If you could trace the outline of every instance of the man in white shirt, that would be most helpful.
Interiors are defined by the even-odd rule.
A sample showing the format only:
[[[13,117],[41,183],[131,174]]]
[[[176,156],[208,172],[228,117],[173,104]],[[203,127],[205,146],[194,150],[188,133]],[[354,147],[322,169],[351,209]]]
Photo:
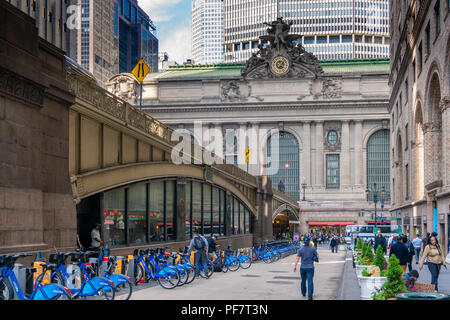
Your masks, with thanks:
[[[421,246],[422,240],[419,234],[416,234],[416,238],[412,241],[412,243],[414,247],[415,255],[416,259],[416,263],[417,265],[420,257]]]
[[[91,247],[96,248],[100,248],[98,247],[104,246],[104,242],[101,239],[100,232],[101,224],[97,223],[96,223],[94,228],[91,232],[91,237],[92,241],[91,243]]]

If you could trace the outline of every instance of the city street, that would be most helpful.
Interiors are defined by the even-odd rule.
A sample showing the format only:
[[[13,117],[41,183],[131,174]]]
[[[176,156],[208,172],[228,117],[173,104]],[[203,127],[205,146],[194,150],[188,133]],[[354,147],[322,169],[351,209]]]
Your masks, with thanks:
[[[170,290],[163,289],[158,284],[138,291],[139,286],[133,287],[134,291],[131,300],[240,300],[308,300],[303,298],[300,291],[299,263],[296,274],[293,271],[296,255],[292,255],[271,264],[267,264],[261,261],[255,263],[247,270],[240,269],[236,272],[216,273],[208,280],[202,278],[188,285]],[[345,252],[333,253],[329,250],[319,248],[320,263],[316,264],[314,281],[315,285],[314,300],[333,300],[337,299],[345,264]]]

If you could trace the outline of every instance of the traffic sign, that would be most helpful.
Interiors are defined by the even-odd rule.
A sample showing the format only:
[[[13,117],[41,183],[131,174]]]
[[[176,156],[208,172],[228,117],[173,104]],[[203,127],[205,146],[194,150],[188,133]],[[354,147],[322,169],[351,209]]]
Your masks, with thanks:
[[[146,62],[142,59],[141,59],[132,71],[132,73],[136,78],[139,83],[142,83],[145,78],[147,75],[151,70],[151,69]]]
[[[252,153],[250,150],[250,148],[247,148],[245,152],[246,159],[246,163],[249,163],[250,161],[250,156]]]

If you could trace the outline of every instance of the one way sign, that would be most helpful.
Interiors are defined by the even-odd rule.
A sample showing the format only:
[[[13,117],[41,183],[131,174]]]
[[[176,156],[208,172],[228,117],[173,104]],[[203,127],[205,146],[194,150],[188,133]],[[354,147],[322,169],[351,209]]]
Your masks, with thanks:
[[[141,59],[132,71],[132,73],[136,78],[139,83],[142,83],[145,78],[147,75],[151,70],[151,69],[143,59]]]

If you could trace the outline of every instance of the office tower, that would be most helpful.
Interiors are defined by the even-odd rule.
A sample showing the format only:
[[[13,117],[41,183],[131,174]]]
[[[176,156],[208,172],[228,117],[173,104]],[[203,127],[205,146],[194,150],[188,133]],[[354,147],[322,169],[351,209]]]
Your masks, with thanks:
[[[39,34],[39,36],[61,49],[65,51],[67,45],[66,41],[67,25],[66,27],[67,13],[67,7],[68,1],[56,0],[5,0],[8,2],[23,11],[31,17],[35,19]]]
[[[389,58],[389,47],[390,43],[389,30],[389,0],[361,0],[357,1],[333,0],[224,0],[225,56],[225,62],[241,62],[247,60],[253,53],[258,51],[258,46],[262,41],[258,38],[266,33],[268,26],[263,22],[273,22],[279,15],[287,21],[293,21],[290,33],[301,35],[300,40],[306,50],[317,56],[319,60],[333,60],[371,58]]]
[[[158,72],[158,40],[156,37],[156,28],[149,16],[139,6],[137,0],[114,0],[115,9],[114,28],[115,37],[118,37],[119,51],[119,73],[130,73],[141,58],[145,60],[150,67],[152,72]]]
[[[224,5],[223,0],[194,0],[192,3],[192,57],[196,64],[215,64],[224,62],[224,20],[223,11]]]

